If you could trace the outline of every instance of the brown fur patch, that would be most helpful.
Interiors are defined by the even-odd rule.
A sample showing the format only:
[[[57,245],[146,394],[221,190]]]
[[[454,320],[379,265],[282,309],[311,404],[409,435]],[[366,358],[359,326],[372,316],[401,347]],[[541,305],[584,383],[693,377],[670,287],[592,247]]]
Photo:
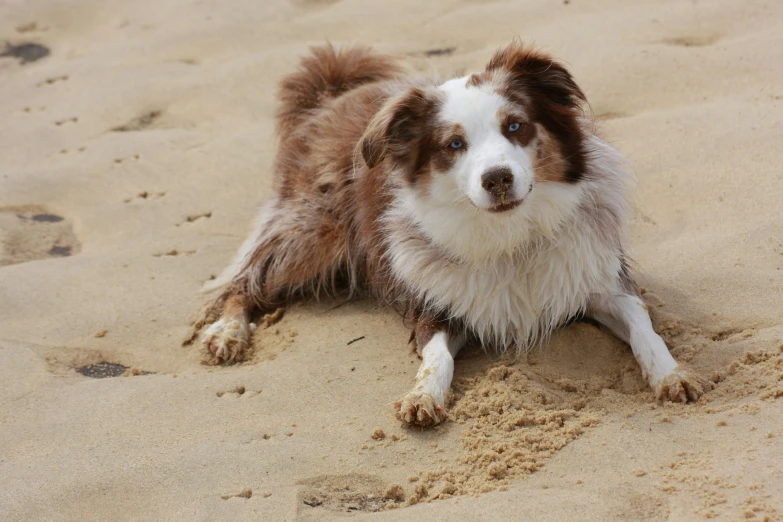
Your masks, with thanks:
[[[228,297],[224,305],[222,316],[224,317],[240,319],[241,318],[247,318],[246,314],[248,306],[248,300],[246,296],[242,294],[235,294],[229,297]]]
[[[313,111],[323,106],[326,101],[333,99],[359,86],[392,79],[401,75],[403,71],[391,58],[374,53],[370,48],[356,47],[337,51],[331,44],[322,46],[310,48],[310,55],[302,58],[298,71],[285,77],[281,83],[279,91],[280,105],[277,115],[278,133],[282,140],[294,129],[311,115]]]
[[[563,156],[560,142],[545,130],[541,124],[536,124],[539,128],[536,155],[533,161],[533,167],[536,181],[543,181],[564,182]]]
[[[498,51],[490,61],[484,73],[494,74],[493,81],[498,84],[498,91],[514,103],[525,108],[533,121],[538,123],[560,143],[561,163],[562,174],[559,180],[573,183],[579,181],[584,173],[586,161],[583,143],[584,138],[579,122],[582,111],[582,104],[586,102],[585,96],[566,69],[547,55],[532,50],[515,43]]]
[[[492,76],[489,72],[484,72],[480,73],[475,73],[471,74],[466,83],[466,87],[478,87],[487,81],[491,80]]]
[[[367,165],[371,168],[378,166],[384,159],[389,158],[394,166],[401,168],[405,173],[408,184],[427,183],[434,169],[442,171],[448,169],[452,162],[442,142],[446,131],[436,118],[441,102],[440,94],[433,88],[412,87],[392,101],[378,113],[369,125],[360,143],[362,155]]]
[[[500,125],[500,129],[503,135],[510,141],[521,147],[525,147],[529,145],[537,133],[534,123],[530,121],[528,117],[521,112],[504,110],[499,115]],[[520,124],[520,128],[513,132],[509,130],[510,126],[514,123]]]
[[[278,118],[281,140],[275,166],[275,181],[278,198],[270,212],[275,216],[264,228],[236,283],[240,290],[251,296],[256,307],[272,310],[292,300],[304,297],[317,297],[322,294],[334,295],[344,290],[355,293],[367,286],[363,249],[355,246],[357,234],[356,209],[358,205],[354,173],[354,149],[371,119],[388,98],[384,85],[401,71],[390,59],[361,48],[338,52],[328,46],[312,50],[314,56],[304,57],[299,71],[284,79],[281,85],[281,107]]]
[[[453,335],[457,335],[460,330],[460,326],[455,322],[448,320],[444,314],[436,315],[429,313],[423,313],[413,309],[409,310],[406,318],[412,329],[409,341],[418,355],[421,356],[421,351],[436,333],[444,331],[449,332]]]

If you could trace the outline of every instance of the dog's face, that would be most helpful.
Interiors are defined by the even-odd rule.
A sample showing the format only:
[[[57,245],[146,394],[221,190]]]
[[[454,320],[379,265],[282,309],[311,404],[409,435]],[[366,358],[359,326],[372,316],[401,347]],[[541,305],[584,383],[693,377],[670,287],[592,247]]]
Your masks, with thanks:
[[[567,71],[548,57],[513,45],[498,52],[483,72],[449,81],[437,87],[414,87],[387,102],[368,127],[360,145],[365,162],[372,168],[386,158],[403,178],[406,197],[421,222],[429,221],[429,228],[438,227],[437,220],[448,220],[453,234],[453,226],[464,225],[479,233],[497,235],[498,228],[512,230],[514,221],[549,220],[541,201],[552,201],[553,185],[574,185],[580,180],[585,168],[584,136],[579,120],[584,96]],[[495,250],[508,250],[518,238],[511,232],[501,238]]]
[[[431,196],[439,200],[439,194],[464,196],[477,208],[493,212],[507,212],[519,206],[533,189],[534,179],[534,160],[539,149],[536,139],[537,129],[524,107],[512,103],[496,91],[492,83],[469,85],[471,77],[453,79],[437,88],[443,95],[437,116],[439,123],[439,134],[443,137],[439,144],[450,158],[447,170],[433,172],[429,180]]]

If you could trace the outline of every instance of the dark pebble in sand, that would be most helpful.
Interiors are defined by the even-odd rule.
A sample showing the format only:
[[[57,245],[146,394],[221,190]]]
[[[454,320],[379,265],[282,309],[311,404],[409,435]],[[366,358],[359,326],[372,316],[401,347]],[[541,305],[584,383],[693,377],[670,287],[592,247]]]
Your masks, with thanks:
[[[46,47],[42,45],[34,43],[24,43],[16,45],[6,44],[6,48],[0,55],[0,57],[10,57],[19,59],[21,65],[34,62],[43,58],[50,54],[50,50]]]
[[[80,367],[75,369],[77,372],[87,377],[99,379],[103,378],[116,377],[121,376],[128,368],[119,364],[103,362],[94,364]]]
[[[44,222],[51,223],[63,221],[63,217],[52,214],[37,214],[31,217],[32,220],[38,222]]]
[[[424,52],[425,56],[431,57],[436,56],[447,56],[452,54],[456,49],[456,47],[447,47],[449,48],[432,49]]]
[[[66,257],[71,255],[71,247],[69,246],[61,247],[63,246],[53,246],[49,251],[50,255],[58,257]]]

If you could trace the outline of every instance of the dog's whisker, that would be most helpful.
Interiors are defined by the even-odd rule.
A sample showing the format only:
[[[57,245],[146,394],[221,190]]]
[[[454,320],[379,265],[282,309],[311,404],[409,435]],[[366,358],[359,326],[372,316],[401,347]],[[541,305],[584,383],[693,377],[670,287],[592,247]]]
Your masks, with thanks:
[[[556,160],[547,164],[541,165],[536,165],[532,168],[534,172],[543,168],[561,163],[566,161],[576,156],[577,154],[575,153],[563,158],[559,158]]]

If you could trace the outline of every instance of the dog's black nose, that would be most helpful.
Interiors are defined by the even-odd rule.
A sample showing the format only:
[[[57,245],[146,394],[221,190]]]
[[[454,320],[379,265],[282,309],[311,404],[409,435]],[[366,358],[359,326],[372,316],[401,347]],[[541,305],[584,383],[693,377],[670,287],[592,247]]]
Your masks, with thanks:
[[[514,175],[508,167],[495,167],[485,172],[481,178],[483,188],[492,195],[499,196],[509,191],[514,181]]]

